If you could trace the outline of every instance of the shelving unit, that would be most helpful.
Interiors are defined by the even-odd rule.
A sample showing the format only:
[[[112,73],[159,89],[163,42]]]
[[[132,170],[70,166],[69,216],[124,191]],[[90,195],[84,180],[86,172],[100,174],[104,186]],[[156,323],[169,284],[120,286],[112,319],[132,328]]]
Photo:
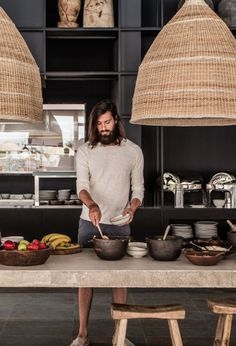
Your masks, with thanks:
[[[164,205],[164,190],[159,191],[159,204],[154,206],[155,183],[157,178],[166,171],[187,175],[193,172],[202,175],[206,183],[214,173],[221,171],[236,172],[236,162],[235,127],[161,128],[130,125],[131,104],[138,68],[147,51],[158,33],[176,12],[178,0],[114,0],[115,28],[83,28],[83,1],[78,19],[79,29],[61,29],[57,28],[58,15],[57,0],[0,0],[0,4],[17,25],[29,46],[40,68],[43,82],[44,103],[86,103],[86,111],[88,115],[93,105],[98,101],[105,98],[111,98],[117,103],[119,112],[123,119],[127,130],[127,137],[142,147],[145,159],[145,194],[144,207],[139,210],[132,226],[136,238],[142,239],[149,234],[162,233],[164,227],[168,222],[203,219],[213,219],[222,220],[226,218],[236,219],[236,211],[232,209],[217,209],[213,208],[197,209],[184,208],[178,209]],[[232,28],[232,33],[236,34],[236,28]],[[45,208],[44,215],[49,215]],[[78,212],[76,219],[80,218]]]

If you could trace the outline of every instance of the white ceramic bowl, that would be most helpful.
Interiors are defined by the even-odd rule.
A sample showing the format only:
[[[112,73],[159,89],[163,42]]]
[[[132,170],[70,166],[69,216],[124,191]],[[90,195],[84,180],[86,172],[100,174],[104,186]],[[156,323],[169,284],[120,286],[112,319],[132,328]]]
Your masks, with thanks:
[[[121,226],[125,225],[128,221],[130,217],[130,215],[128,214],[124,215],[120,214],[122,215],[119,215],[110,219],[111,224],[119,226]]]
[[[140,258],[146,256],[148,253],[147,244],[143,242],[130,242],[128,246],[127,253],[131,256],[135,258]]]
[[[1,239],[2,243],[3,243],[8,240],[10,240],[18,243],[25,238],[22,236],[9,236],[7,237],[2,237]]]
[[[143,257],[147,255],[148,251],[147,249],[140,248],[136,248],[132,247],[127,249],[127,253],[131,256],[135,258],[139,258]]]
[[[129,246],[130,249],[131,247],[147,249],[147,243],[143,242],[130,242],[128,246]]]
[[[213,202],[213,204],[216,206],[214,207],[221,208],[224,206],[225,202],[225,200],[223,199],[214,199]]]

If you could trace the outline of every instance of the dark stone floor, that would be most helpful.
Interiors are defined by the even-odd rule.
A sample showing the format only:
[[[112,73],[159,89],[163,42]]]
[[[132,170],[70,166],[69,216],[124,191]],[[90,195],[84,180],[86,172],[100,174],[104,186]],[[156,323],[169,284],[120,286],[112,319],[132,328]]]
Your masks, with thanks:
[[[78,331],[77,300],[76,289],[22,289],[0,289],[0,346],[69,346]],[[235,297],[236,289],[129,289],[129,303],[154,305],[158,304],[181,303],[186,307],[186,319],[179,322],[184,345],[189,346],[207,346],[211,345],[216,326],[216,316],[207,310],[206,298]],[[96,289],[91,312],[89,328],[89,334],[93,345],[101,346],[110,345],[113,332],[113,323],[110,316],[111,290],[107,289]],[[151,345],[167,346],[171,345],[166,321],[160,320],[143,320],[129,321],[128,326],[128,338],[138,346]],[[234,319],[233,328],[230,345],[236,345],[236,323]]]

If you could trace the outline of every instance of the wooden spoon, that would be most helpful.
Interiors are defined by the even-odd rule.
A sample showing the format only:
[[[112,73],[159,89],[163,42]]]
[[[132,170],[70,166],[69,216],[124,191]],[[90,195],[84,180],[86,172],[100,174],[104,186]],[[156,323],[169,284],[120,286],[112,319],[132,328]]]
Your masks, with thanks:
[[[231,230],[234,232],[236,232],[236,227],[230,220],[226,220],[226,221],[230,226]]]
[[[103,234],[99,224],[98,223],[97,227],[101,236],[102,239],[110,239],[105,235]]]
[[[166,238],[168,234],[171,227],[172,226],[168,225],[165,230],[163,238],[163,240],[166,240]]]
[[[199,249],[202,250],[206,251],[207,249],[204,247],[200,246],[196,244],[191,241],[190,240],[190,244]]]

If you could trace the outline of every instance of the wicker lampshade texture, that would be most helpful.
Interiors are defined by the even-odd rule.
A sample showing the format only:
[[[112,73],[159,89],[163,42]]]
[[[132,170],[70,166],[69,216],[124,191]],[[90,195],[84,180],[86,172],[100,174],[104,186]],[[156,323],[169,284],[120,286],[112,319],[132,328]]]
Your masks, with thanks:
[[[186,0],[184,5],[158,35],[149,49],[140,66],[137,78],[133,100],[131,123],[147,125],[174,126],[199,126],[236,125],[236,40],[226,25],[208,5],[202,0]]]
[[[42,120],[43,102],[42,97],[41,82],[39,69],[33,57],[21,35],[11,20],[0,6],[0,119],[8,120],[21,121],[37,122]]]

